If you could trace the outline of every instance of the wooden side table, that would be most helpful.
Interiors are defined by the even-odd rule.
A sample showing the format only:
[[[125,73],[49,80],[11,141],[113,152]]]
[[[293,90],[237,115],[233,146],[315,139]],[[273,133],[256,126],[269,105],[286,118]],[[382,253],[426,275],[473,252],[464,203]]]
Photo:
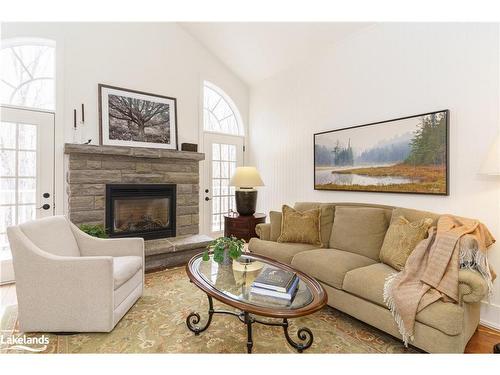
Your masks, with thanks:
[[[265,223],[266,215],[261,213],[256,213],[253,215],[246,216],[242,216],[237,213],[230,213],[225,215],[224,216],[224,236],[229,237],[233,236],[239,239],[243,239],[247,242],[253,237],[257,237],[255,230],[256,225],[261,223]]]

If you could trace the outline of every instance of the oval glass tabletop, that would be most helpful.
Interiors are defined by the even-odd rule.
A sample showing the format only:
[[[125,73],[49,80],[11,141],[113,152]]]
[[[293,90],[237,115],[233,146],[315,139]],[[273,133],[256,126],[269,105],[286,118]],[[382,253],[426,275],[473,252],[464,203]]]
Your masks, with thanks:
[[[211,255],[209,261],[204,261],[201,254],[193,258],[190,263],[190,270],[210,286],[226,297],[235,301],[264,308],[286,310],[293,310],[300,309],[310,304],[314,300],[314,296],[311,290],[311,280],[305,281],[306,275],[296,272],[299,279],[297,292],[291,300],[259,295],[251,292],[252,284],[258,275],[266,268],[277,269],[284,269],[294,272],[291,268],[266,258],[246,253],[238,259],[233,261],[232,265],[222,265],[214,261]]]

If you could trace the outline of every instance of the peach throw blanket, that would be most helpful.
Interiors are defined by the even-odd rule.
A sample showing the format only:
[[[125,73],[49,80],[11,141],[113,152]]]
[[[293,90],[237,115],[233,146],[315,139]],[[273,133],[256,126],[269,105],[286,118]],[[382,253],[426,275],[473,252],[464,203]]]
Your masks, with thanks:
[[[384,286],[384,300],[392,313],[395,319],[404,342],[407,346],[409,338],[413,339],[414,326],[416,314],[432,303],[440,299],[449,302],[459,302],[458,274],[460,266],[460,240],[464,235],[473,236],[477,242],[477,249],[486,261],[486,250],[495,240],[485,226],[476,220],[448,215],[442,215],[438,221],[437,226],[430,228],[428,237],[419,243],[409,257],[403,270],[388,277]]]

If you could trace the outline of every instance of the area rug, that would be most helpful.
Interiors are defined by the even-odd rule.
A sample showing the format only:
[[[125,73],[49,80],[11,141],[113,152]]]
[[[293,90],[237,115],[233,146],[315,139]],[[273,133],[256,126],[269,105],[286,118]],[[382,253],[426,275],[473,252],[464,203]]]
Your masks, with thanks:
[[[185,321],[190,312],[195,311],[200,313],[202,319],[206,319],[208,306],[206,295],[190,282],[183,267],[146,274],[144,296],[138,301],[110,333],[87,333],[71,335],[44,334],[48,339],[47,348],[41,353],[246,353],[246,328],[236,317],[226,315],[214,315],[211,326],[197,337],[187,329]],[[298,327],[308,327],[314,332],[314,344],[304,353],[413,353],[414,349],[406,349],[401,341],[332,308],[326,307],[315,314],[291,320],[290,334],[294,335]],[[297,353],[287,343],[284,337],[282,328],[253,324],[253,353]],[[0,343],[0,353],[29,353],[26,350],[5,342],[8,335],[15,337],[24,336],[17,329],[17,313],[16,306],[9,306],[3,315],[1,323],[3,339]],[[215,308],[229,308],[214,300]],[[43,334],[27,334],[26,337],[39,337]]]

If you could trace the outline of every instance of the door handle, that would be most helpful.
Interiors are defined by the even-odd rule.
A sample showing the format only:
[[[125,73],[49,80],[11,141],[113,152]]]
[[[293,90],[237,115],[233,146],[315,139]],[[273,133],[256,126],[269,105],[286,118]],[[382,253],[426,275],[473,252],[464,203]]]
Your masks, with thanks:
[[[205,197],[205,201],[209,201],[211,199],[209,197]]]
[[[42,205],[43,206],[36,208],[38,209],[42,209],[46,210],[50,209],[51,206],[49,204],[46,204]]]

